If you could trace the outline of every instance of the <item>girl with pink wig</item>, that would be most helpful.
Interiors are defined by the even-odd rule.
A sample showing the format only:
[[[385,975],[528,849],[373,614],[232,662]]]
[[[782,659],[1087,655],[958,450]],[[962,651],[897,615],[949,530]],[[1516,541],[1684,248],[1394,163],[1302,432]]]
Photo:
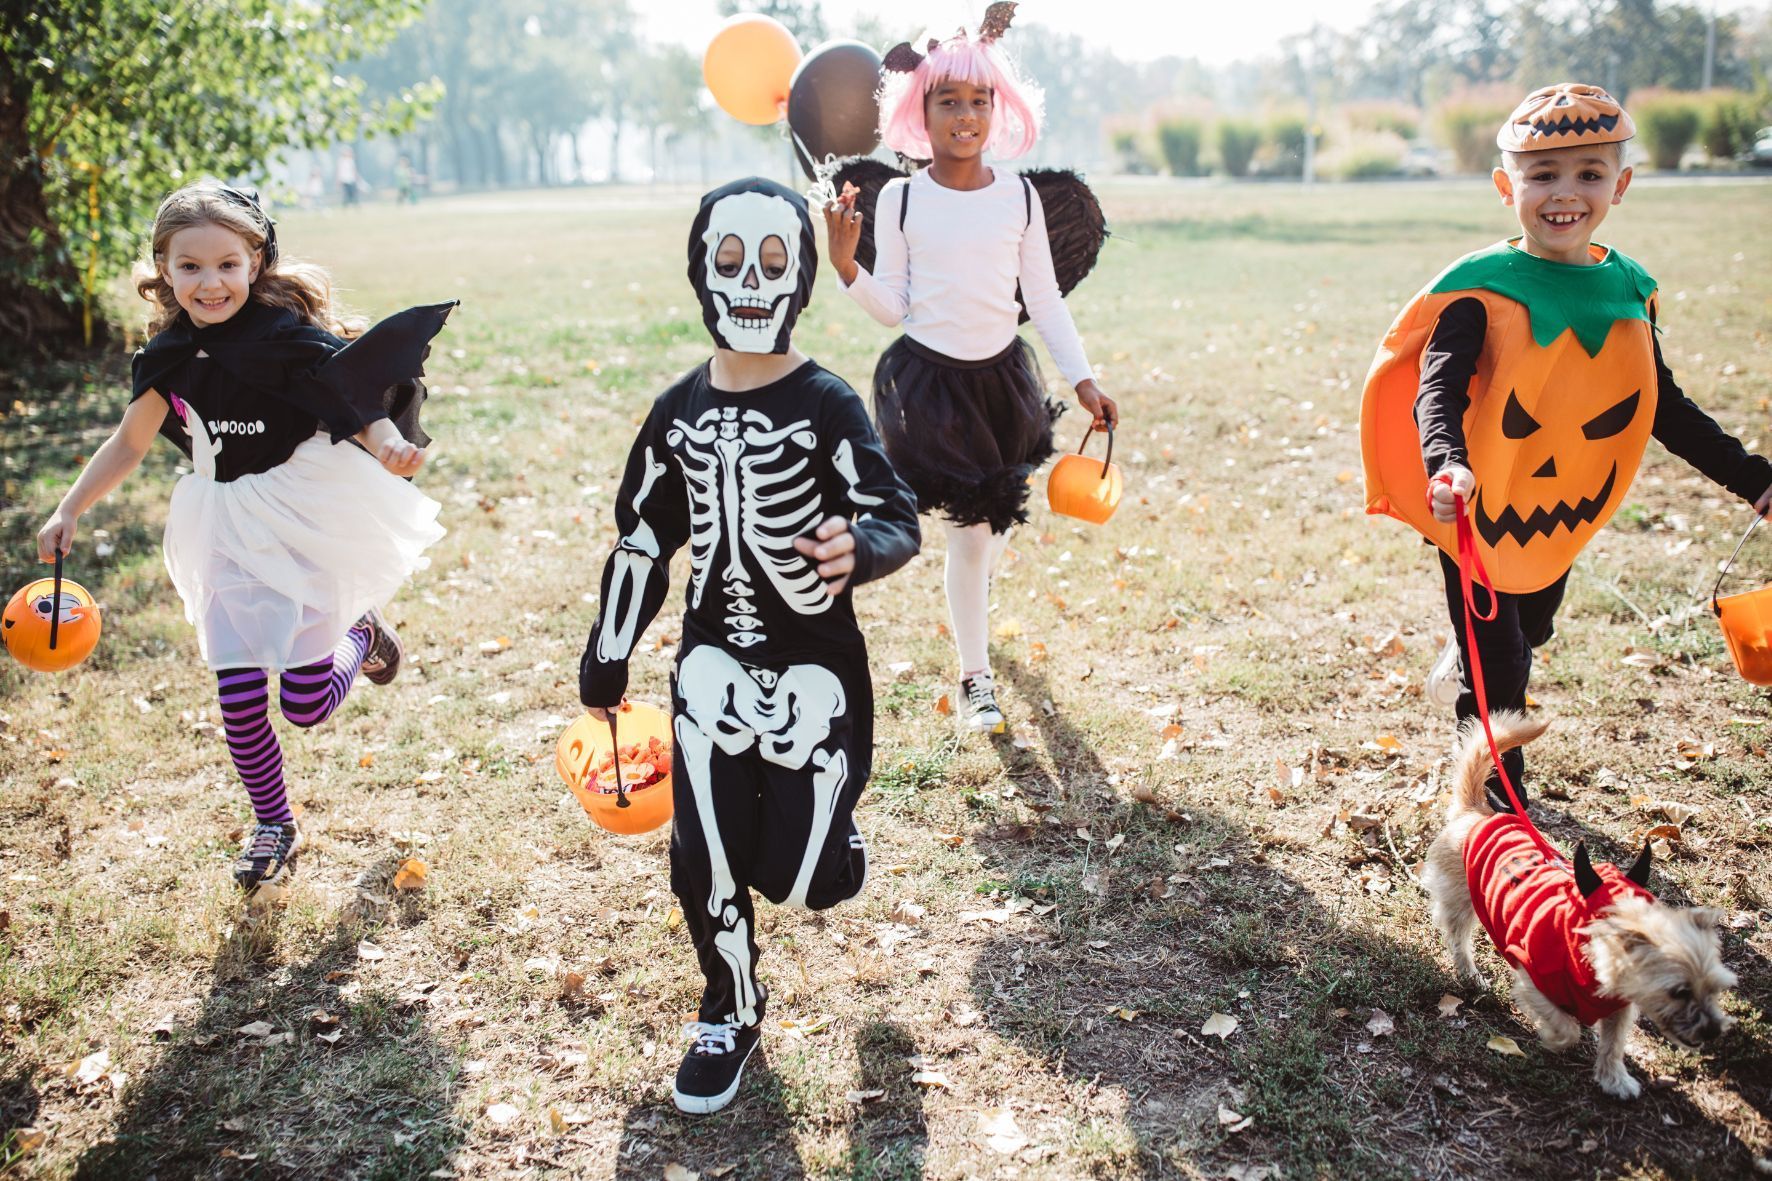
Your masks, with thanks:
[[[1026,521],[1030,474],[1053,454],[1053,423],[1063,406],[1048,399],[1031,346],[1016,331],[1024,309],[1097,430],[1113,428],[1118,407],[1099,387],[1057,283],[1040,196],[1025,176],[985,163],[985,153],[1015,157],[1032,148],[1039,134],[1041,97],[997,46],[1015,5],[992,3],[978,35],[927,40],[925,54],[904,43],[887,53],[881,99],[881,137],[895,152],[928,165],[881,188],[874,209],[872,272],[856,262],[863,221],[851,192],[826,206],[830,257],[844,289],[880,323],[905,330],[878,361],[873,388],[876,422],[889,457],[925,511],[946,516],[945,586],[961,669],[962,720],[975,732],[1002,733],[1007,725],[995,697],[988,647],[989,584],[1013,525]]]

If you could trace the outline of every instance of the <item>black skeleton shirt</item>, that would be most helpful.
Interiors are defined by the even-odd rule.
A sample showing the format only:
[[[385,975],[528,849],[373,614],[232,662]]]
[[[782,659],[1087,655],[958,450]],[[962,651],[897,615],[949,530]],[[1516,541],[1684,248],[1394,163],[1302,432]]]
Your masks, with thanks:
[[[915,499],[888,462],[859,397],[842,379],[809,360],[780,381],[738,394],[713,387],[706,364],[690,371],[656,400],[631,450],[614,509],[620,538],[601,579],[600,612],[581,661],[581,699],[586,706],[615,706],[626,691],[629,655],[666,598],[671,555],[687,543],[692,563],[684,622],[684,646],[715,644],[748,664],[777,666],[855,652],[863,646],[848,588],[885,576],[908,562],[921,545]],[[856,545],[854,572],[844,593],[830,598],[812,560],[800,555],[792,544],[833,514],[849,518]]]

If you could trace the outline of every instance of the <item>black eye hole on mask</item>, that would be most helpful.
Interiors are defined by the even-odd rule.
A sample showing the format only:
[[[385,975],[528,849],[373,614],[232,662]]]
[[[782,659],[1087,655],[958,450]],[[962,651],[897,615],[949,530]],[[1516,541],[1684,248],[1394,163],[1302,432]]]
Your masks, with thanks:
[[[785,243],[779,236],[771,235],[765,239],[760,248],[759,255],[764,276],[771,280],[780,279],[787,271],[787,251]],[[779,261],[772,255],[779,250]]]
[[[744,242],[738,236],[729,234],[722,238],[715,252],[714,270],[724,278],[735,278],[744,267]],[[737,255],[736,260],[727,252],[734,249]]]
[[[1528,413],[1519,402],[1515,393],[1510,391],[1504,410],[1502,421],[1502,430],[1505,437],[1511,439],[1523,439],[1537,431],[1541,424]]]
[[[1638,391],[1584,424],[1582,429],[1585,437],[1591,441],[1618,435],[1635,419],[1640,395]]]

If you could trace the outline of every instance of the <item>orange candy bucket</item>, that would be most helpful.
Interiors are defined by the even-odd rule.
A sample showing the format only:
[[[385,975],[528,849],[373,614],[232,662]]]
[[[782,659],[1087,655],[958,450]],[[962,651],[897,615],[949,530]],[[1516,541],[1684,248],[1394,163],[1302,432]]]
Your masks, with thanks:
[[[668,759],[673,739],[670,715],[656,707],[625,702],[615,710],[616,724],[605,724],[586,713],[564,730],[556,744],[556,770],[594,822],[608,831],[622,835],[635,835],[651,831],[669,822],[673,812],[672,779],[668,772],[655,783],[622,792],[600,790],[598,771],[620,746],[647,747],[654,738],[660,742]],[[618,763],[624,782],[636,774],[626,761]]]
[[[1112,464],[1113,430],[1109,428],[1106,457],[1099,465],[1082,454],[1095,430],[1092,425],[1077,452],[1060,457],[1049,473],[1047,492],[1049,505],[1054,512],[1096,524],[1105,523],[1116,511],[1123,492],[1123,479],[1120,469]]]
[[[92,595],[84,587],[63,577],[63,555],[56,553],[53,577],[34,580],[16,591],[0,615],[0,636],[7,651],[23,666],[39,672],[62,672],[84,661],[96,647],[102,627],[101,612]]]
[[[1772,586],[1725,597],[1718,597],[1721,583],[1747,539],[1762,520],[1757,514],[1723,569],[1713,590],[1713,606],[1735,665],[1743,678],[1755,685],[1772,687]]]

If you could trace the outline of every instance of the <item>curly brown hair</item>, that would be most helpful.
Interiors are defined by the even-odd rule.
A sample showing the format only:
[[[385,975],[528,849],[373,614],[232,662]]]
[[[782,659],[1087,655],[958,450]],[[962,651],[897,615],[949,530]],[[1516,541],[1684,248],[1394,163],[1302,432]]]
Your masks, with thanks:
[[[181,311],[164,269],[172,237],[183,229],[212,224],[237,234],[253,254],[262,256],[267,231],[252,210],[228,198],[214,184],[200,183],[181,188],[164,199],[156,212],[152,233],[150,258],[135,267],[136,290],[156,308],[147,330],[150,337],[173,325]],[[260,271],[249,290],[252,301],[293,312],[305,322],[347,339],[360,334],[363,325],[334,305],[330,275],[320,266],[279,257]]]

